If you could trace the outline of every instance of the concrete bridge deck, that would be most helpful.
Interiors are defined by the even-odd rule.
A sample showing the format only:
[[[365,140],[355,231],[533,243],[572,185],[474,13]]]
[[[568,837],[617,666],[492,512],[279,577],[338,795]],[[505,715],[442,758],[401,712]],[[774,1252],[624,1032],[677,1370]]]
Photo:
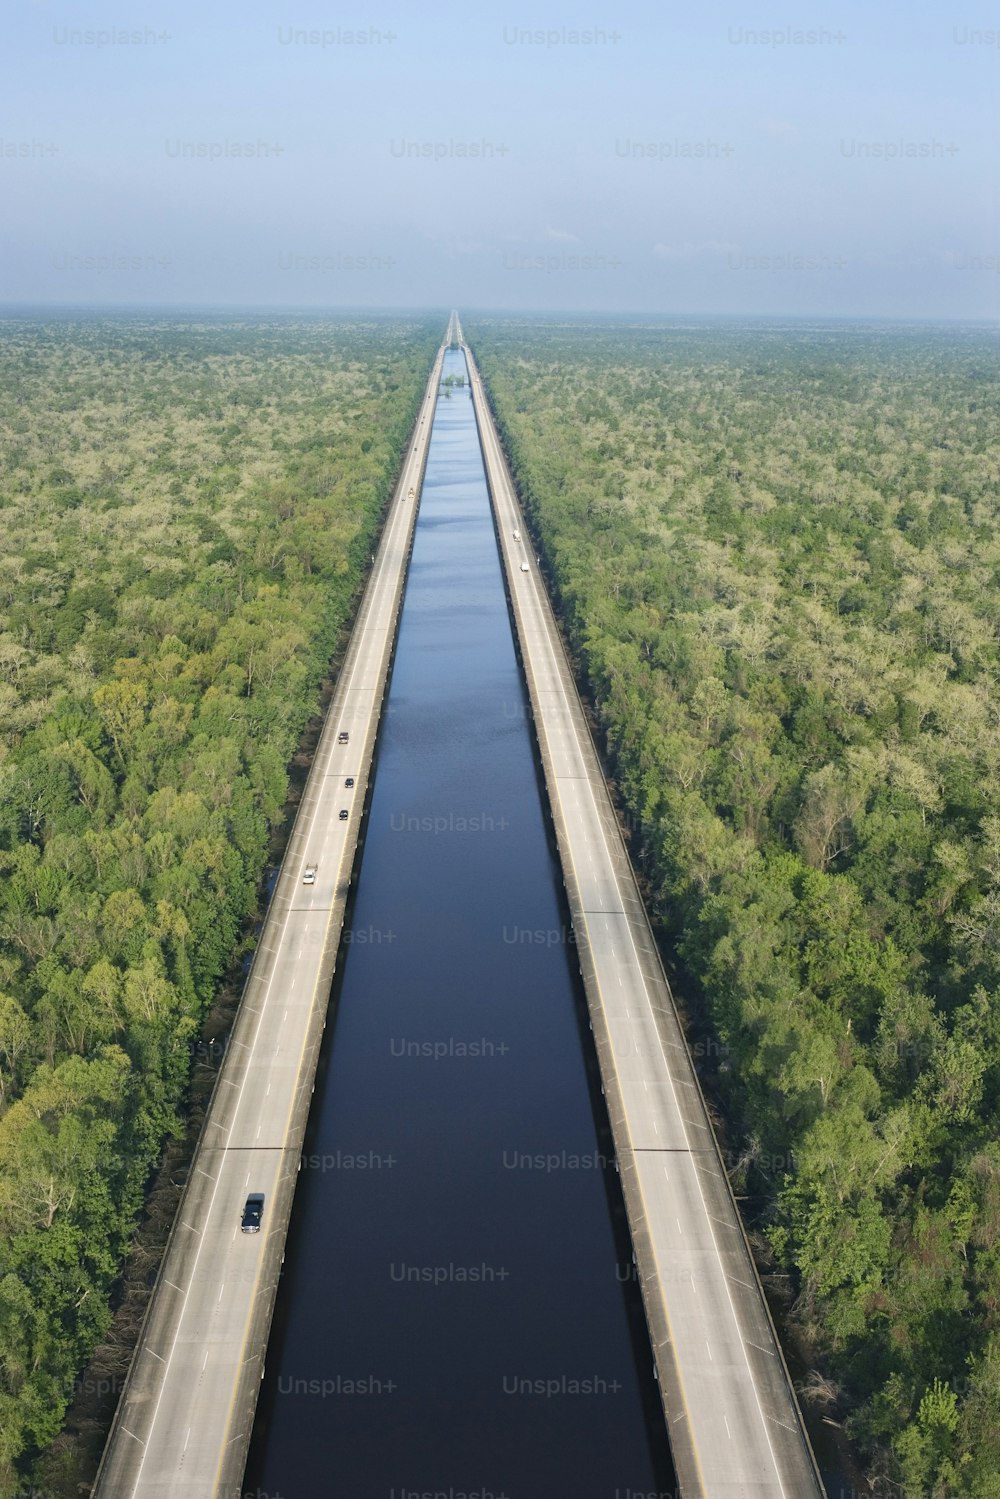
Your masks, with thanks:
[[[822,1485],[602,772],[471,350],[465,349],[511,604],[557,839],[677,1476],[683,1499],[822,1499]]]
[[[272,898],[229,1044],[95,1485],[97,1499],[235,1499],[240,1494],[325,1018],[358,841],[373,750],[392,655],[444,350],[436,357]],[[261,1232],[241,1232],[242,1205],[251,1191],[265,1194]],[[304,869],[316,864],[315,884],[303,884]]]

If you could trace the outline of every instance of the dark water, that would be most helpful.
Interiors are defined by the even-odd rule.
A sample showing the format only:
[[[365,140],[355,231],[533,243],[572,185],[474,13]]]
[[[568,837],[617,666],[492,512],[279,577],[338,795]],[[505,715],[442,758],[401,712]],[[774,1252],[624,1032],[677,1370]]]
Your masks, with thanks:
[[[618,1499],[675,1488],[590,1040],[538,785],[469,395],[439,398],[354,906],[333,1000],[245,1489],[285,1499],[400,1499],[415,1494],[533,1499]],[[444,374],[466,372],[462,354],[447,353]]]

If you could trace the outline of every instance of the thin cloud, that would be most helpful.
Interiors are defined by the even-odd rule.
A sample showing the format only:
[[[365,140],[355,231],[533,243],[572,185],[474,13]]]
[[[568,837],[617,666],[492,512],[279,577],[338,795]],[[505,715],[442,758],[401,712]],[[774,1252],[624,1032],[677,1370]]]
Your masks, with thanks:
[[[799,139],[799,128],[789,120],[770,118],[760,122],[760,128],[764,134],[773,138],[794,141]]]
[[[712,258],[738,251],[739,246],[731,242],[711,241],[694,242],[686,241],[678,244],[658,242],[653,247],[653,254],[656,258],[670,262],[690,262]]]

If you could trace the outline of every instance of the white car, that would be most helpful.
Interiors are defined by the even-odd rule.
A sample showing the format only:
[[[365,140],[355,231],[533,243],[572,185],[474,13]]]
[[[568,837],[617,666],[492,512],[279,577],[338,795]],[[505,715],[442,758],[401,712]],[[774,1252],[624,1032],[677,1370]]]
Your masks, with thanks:
[[[530,570],[529,564],[525,561],[522,561],[520,565],[520,571],[523,573],[528,573]]]
[[[303,874],[302,881],[303,885],[311,886],[315,884],[317,875],[317,866],[313,864],[307,865]]]

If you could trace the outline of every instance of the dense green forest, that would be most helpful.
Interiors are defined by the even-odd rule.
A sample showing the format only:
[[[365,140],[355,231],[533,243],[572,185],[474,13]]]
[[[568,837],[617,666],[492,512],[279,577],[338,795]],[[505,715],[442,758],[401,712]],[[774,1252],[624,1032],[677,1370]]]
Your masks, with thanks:
[[[192,321],[97,318],[0,321],[0,1334],[0,1496],[23,1493],[29,1458],[57,1433],[77,1374],[110,1322],[109,1299],[165,1138],[180,1129],[197,1032],[218,982],[255,913],[272,830],[282,822],[290,761],[353,603],[442,329],[439,319]]]
[[[1000,1496],[1000,704],[997,687],[1000,610],[1000,352],[995,331],[971,328],[573,323],[474,319],[467,324],[574,657],[589,687],[658,918],[679,960],[688,1008],[715,1033],[722,1058],[715,1089],[729,1117],[734,1168],[778,1266],[793,1275],[792,1327],[814,1370],[806,1388],[855,1436],[876,1492],[931,1499]]]

